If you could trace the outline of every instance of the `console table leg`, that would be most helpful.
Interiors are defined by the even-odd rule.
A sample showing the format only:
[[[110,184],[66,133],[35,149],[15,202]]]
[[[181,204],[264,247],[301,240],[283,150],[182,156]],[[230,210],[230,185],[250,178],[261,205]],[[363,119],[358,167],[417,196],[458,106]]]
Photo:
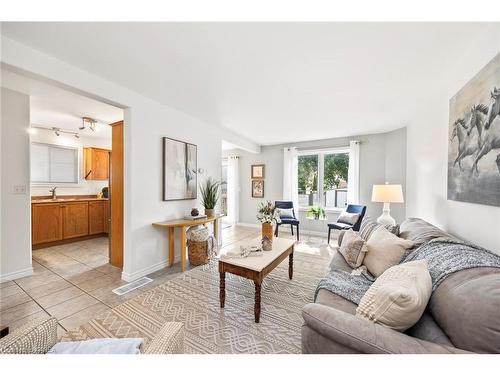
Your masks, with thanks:
[[[293,251],[289,256],[289,279],[291,280],[293,277]]]
[[[255,322],[259,324],[260,319],[261,307],[261,284],[257,282],[255,282],[255,303],[254,310]]]
[[[224,308],[225,302],[225,272],[220,272],[220,307],[223,308]]]

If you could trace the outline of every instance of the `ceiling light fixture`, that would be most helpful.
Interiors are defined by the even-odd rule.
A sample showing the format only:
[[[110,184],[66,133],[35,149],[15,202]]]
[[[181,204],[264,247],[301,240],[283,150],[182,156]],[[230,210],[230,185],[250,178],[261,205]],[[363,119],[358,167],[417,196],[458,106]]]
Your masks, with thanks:
[[[38,129],[43,130],[54,132],[55,136],[60,136],[61,134],[65,134],[73,136],[79,139],[80,137],[79,133],[70,130],[66,130],[58,127],[46,127],[32,124],[30,128],[29,129],[29,133],[31,134],[35,134]]]
[[[97,121],[89,117],[82,117],[82,126],[78,129],[82,130],[86,129],[86,123],[90,124],[89,125],[89,128],[93,131],[95,131],[97,123]]]

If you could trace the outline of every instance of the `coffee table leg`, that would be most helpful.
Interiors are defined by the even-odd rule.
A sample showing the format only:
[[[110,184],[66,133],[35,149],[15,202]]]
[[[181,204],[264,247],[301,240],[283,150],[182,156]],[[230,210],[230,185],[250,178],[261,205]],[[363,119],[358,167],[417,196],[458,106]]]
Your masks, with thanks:
[[[255,282],[255,303],[254,310],[255,322],[259,324],[260,319],[261,307],[261,285],[259,282]]]
[[[225,272],[220,272],[220,307],[223,308],[224,308],[225,302]]]
[[[289,256],[289,279],[292,279],[293,277],[293,251]]]

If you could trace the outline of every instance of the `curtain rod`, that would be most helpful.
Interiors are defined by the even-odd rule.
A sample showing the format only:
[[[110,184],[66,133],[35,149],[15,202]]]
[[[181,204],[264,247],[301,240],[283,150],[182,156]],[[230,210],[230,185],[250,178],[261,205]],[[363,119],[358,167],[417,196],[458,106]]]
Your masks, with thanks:
[[[298,150],[304,150],[308,151],[313,150],[321,150],[336,149],[349,148],[351,144],[345,144],[347,145],[327,146],[322,147],[320,146],[301,147],[297,147],[291,146],[286,147],[288,151],[292,149],[292,148],[296,148]],[[365,142],[358,140],[356,140],[351,141],[356,143],[357,144],[361,144]]]

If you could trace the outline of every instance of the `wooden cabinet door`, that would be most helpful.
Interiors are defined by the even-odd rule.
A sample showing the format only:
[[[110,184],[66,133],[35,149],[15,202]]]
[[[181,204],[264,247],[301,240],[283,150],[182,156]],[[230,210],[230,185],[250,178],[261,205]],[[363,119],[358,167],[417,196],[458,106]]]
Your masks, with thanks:
[[[93,149],[92,154],[92,158],[93,180],[107,180],[109,176],[109,152],[106,150],[97,149]]]
[[[58,202],[53,204],[32,204],[32,244],[38,244],[60,240],[63,238],[62,231],[62,221],[61,206]]]
[[[104,231],[105,233],[109,233],[110,229],[110,203],[111,202],[107,201],[102,203],[104,203]]]
[[[76,202],[72,203],[66,203],[62,204],[63,237],[63,239],[84,236],[89,234],[89,225],[88,206],[88,202]]]
[[[89,201],[89,234],[96,234],[105,232],[105,228],[106,224],[105,210],[107,202],[95,201]]]
[[[109,167],[110,151],[105,149],[93,148],[84,148],[85,178],[88,180],[108,180],[109,176]]]

